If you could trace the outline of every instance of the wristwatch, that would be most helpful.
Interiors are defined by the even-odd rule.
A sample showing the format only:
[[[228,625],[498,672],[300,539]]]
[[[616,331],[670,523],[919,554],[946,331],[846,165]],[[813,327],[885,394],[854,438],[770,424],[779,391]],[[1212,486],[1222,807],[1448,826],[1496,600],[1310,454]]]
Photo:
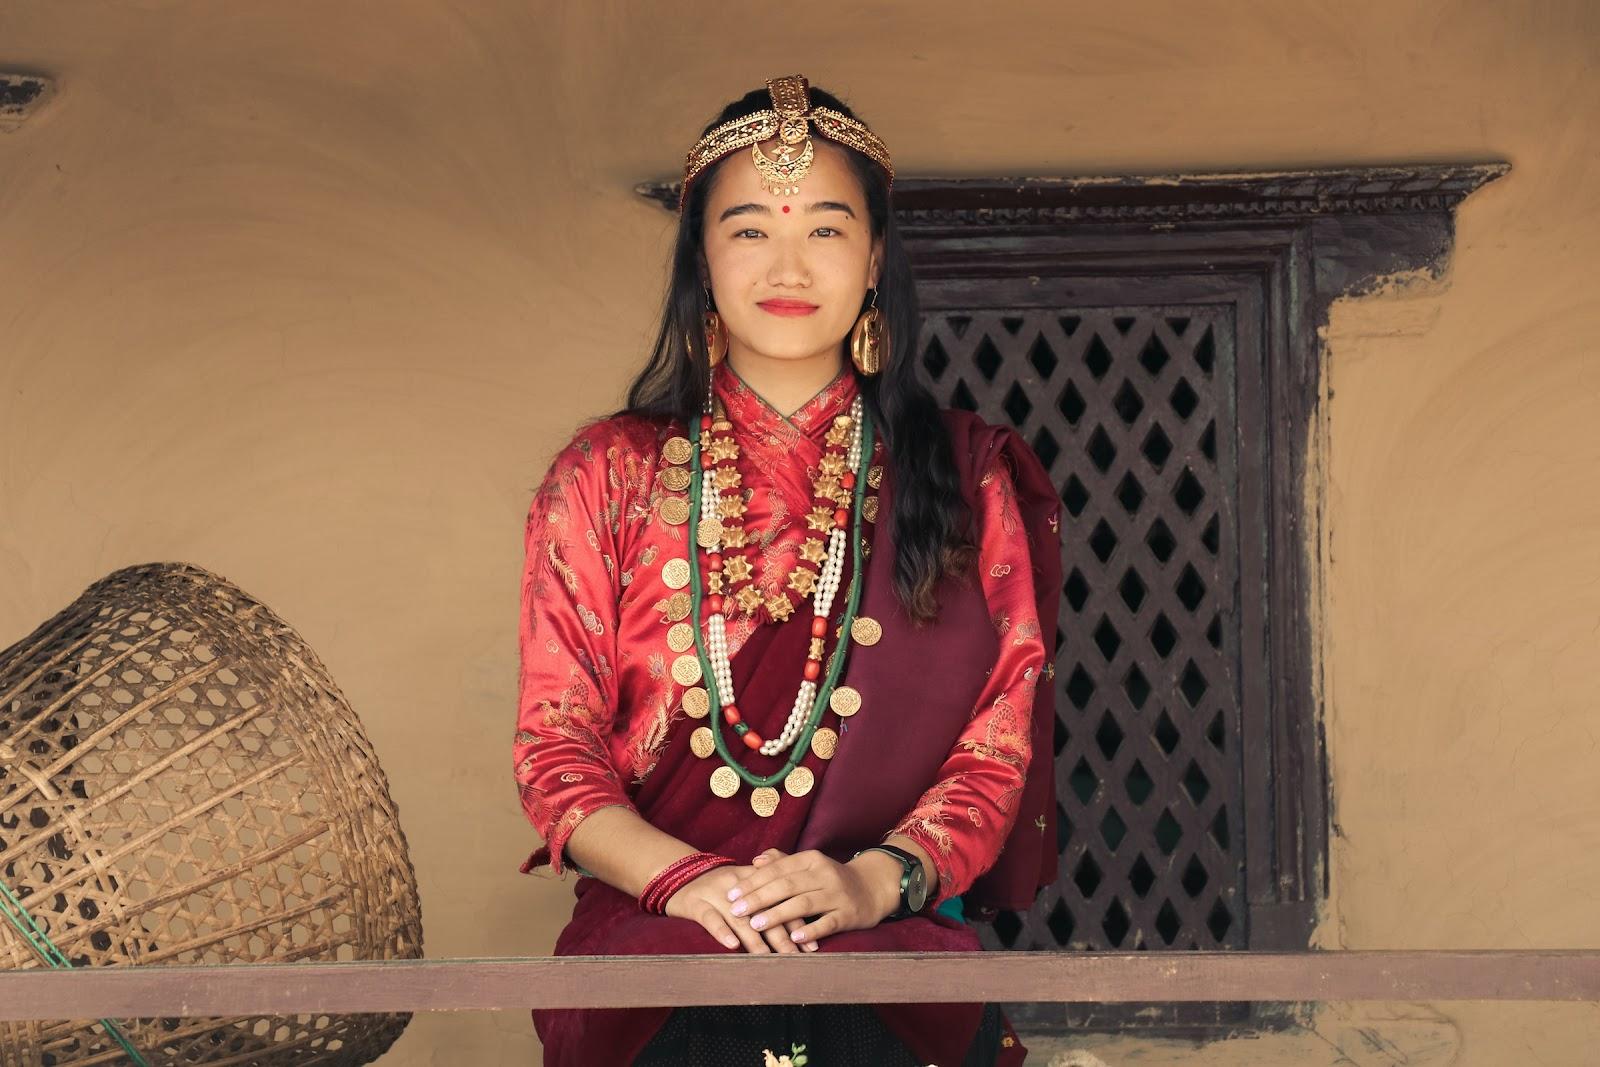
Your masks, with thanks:
[[[855,856],[874,850],[885,852],[897,858],[904,866],[900,882],[900,904],[897,910],[889,915],[888,919],[900,919],[910,917],[921,913],[927,901],[927,891],[924,868],[920,859],[906,850],[894,845],[878,844],[858,851]]]

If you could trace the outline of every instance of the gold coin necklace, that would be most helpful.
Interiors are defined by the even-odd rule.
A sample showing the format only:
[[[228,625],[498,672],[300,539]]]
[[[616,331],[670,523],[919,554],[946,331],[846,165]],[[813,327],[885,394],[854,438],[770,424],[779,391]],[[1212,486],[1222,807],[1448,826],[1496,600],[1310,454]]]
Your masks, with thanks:
[[[703,592],[699,565],[690,566],[691,618],[706,620],[709,639],[695,626],[695,654],[712,711],[721,711],[706,725],[721,765],[711,774],[711,790],[721,798],[734,796],[741,780],[752,785],[751,806],[763,818],[774,813],[780,796],[774,786],[781,781],[793,796],[805,795],[815,780],[809,770],[790,781],[833,697],[854,632],[862,588],[861,524],[868,463],[873,453],[874,429],[861,396],[852,403],[848,467],[840,476],[841,486],[851,490],[852,506],[829,515],[829,552],[813,597],[813,635],[794,707],[781,736],[767,743],[743,721],[735,700],[727,648],[721,577],[720,538],[700,537],[700,550],[706,558],[714,592]],[[725,515],[734,508],[722,508],[716,472],[737,456],[736,445],[730,450],[731,435],[711,438],[717,424],[708,395],[707,412],[689,424],[693,447],[689,527],[699,529],[706,507]],[[846,544],[852,552],[852,570],[838,644],[825,677],[822,668],[823,634],[842,573]],[[732,753],[721,725],[726,722],[747,748],[773,755],[792,749],[783,767],[771,775],[761,775],[746,769]],[[853,711],[860,704],[858,695],[842,703]],[[714,466],[707,470],[703,461],[707,454],[713,458]],[[708,522],[708,533],[720,533]]]

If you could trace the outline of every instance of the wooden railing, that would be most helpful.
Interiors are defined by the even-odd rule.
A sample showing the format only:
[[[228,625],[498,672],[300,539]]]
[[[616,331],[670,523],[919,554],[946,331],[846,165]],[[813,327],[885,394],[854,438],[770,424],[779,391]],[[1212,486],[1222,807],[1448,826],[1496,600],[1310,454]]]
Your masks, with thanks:
[[[1293,953],[1257,952],[1085,953],[1081,952],[823,953],[800,955],[721,955],[456,959],[406,961],[134,967],[0,971],[0,1020],[25,1020],[495,1010],[811,1002],[825,989],[828,1002],[1085,1002],[1459,1000],[1600,1000],[1600,950],[1349,950]]]

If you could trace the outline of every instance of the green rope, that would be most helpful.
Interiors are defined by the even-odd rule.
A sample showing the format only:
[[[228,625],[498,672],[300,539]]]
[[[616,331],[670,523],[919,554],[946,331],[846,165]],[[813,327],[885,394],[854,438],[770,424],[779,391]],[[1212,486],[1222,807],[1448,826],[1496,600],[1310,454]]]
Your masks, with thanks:
[[[73,965],[36,923],[4,880],[0,878],[0,907],[6,918],[36,953],[53,969],[72,969]],[[150,1067],[149,1063],[131,1043],[117,1023],[109,1019],[100,1019],[99,1023],[129,1056],[136,1067]]]

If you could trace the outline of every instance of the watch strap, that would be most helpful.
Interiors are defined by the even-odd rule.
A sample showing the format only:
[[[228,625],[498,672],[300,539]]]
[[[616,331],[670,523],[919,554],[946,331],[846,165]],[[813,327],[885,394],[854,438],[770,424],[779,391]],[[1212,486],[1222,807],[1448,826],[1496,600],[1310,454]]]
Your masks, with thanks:
[[[894,845],[884,843],[866,847],[855,853],[856,857],[867,851],[880,851],[890,854],[902,863],[902,871],[900,885],[900,902],[898,908],[887,917],[890,919],[900,919],[920,914],[910,908],[907,896],[913,869],[921,866],[921,861],[915,855],[904,849]]]

